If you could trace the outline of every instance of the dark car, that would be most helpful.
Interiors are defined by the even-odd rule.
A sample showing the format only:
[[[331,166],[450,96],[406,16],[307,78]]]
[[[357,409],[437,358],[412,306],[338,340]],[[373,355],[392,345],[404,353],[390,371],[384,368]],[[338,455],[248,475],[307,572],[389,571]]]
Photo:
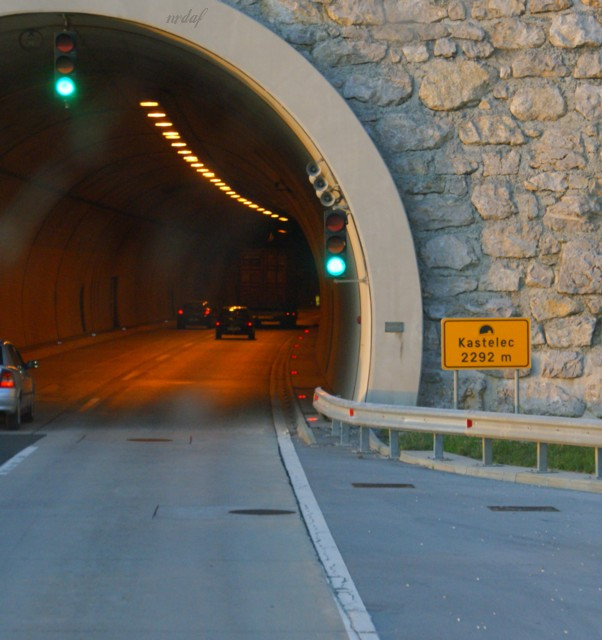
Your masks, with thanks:
[[[221,339],[223,335],[245,335],[251,340],[255,340],[255,325],[254,320],[247,307],[240,306],[230,306],[222,309],[215,323],[215,339]]]
[[[0,411],[4,413],[6,420],[6,424],[9,429],[18,429],[21,421],[32,422],[34,417],[35,381],[28,371],[38,366],[37,361],[24,362],[19,352],[10,341],[0,341]]]
[[[213,311],[207,300],[197,300],[184,303],[177,311],[177,318],[176,325],[178,329],[184,329],[190,326],[203,326],[208,328],[213,325],[214,317]]]

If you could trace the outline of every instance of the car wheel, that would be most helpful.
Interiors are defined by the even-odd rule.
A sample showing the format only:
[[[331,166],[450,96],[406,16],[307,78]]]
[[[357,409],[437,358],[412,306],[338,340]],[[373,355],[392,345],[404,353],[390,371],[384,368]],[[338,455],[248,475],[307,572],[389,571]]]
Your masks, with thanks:
[[[23,415],[22,413],[21,419],[23,422],[30,423],[34,421],[34,402],[32,398],[32,400],[29,408]]]
[[[17,405],[16,411],[13,413],[6,413],[6,425],[9,430],[18,430],[20,425],[21,419],[21,414],[20,401]]]

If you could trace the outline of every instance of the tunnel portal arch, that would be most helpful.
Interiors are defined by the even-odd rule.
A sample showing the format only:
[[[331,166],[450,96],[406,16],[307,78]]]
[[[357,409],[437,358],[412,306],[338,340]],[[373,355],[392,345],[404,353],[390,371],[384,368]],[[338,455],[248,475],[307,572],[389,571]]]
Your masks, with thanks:
[[[420,376],[422,351],[422,302],[415,250],[405,210],[388,169],[363,127],[340,95],[310,63],[279,37],[247,16],[216,0],[207,0],[193,12],[188,2],[173,0],[156,5],[140,0],[124,3],[117,0],[8,0],[3,3],[0,16],[39,12],[88,14],[131,23],[155,33],[159,37],[182,43],[214,61],[250,87],[276,111],[308,151],[308,157],[319,163],[343,194],[350,213],[350,239],[355,271],[350,282],[322,282],[336,302],[333,325],[342,322],[353,328],[354,343],[331,351],[331,362],[326,363],[328,368],[351,371],[352,375],[340,376],[341,386],[334,390],[354,399],[413,404],[416,400]],[[326,340],[336,340],[336,325],[325,332]]]

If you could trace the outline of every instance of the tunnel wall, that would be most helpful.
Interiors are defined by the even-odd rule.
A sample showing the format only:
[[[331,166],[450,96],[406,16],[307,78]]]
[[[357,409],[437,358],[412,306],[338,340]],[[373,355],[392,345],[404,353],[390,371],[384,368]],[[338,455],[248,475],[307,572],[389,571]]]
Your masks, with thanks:
[[[452,406],[452,372],[440,370],[440,320],[444,317],[530,317],[532,325],[532,369],[521,372],[521,409],[528,412],[574,416],[586,414],[602,417],[602,356],[600,316],[602,308],[601,210],[602,182],[602,2],[598,0],[381,0],[322,2],[303,0],[265,0],[255,3],[231,0],[231,4],[266,25],[302,53],[335,87],[370,133],[392,173],[407,211],[418,255],[424,305],[424,348],[419,404]],[[474,371],[460,373],[459,406],[513,411],[512,373]]]
[[[186,258],[190,239],[158,224],[125,217],[93,205],[67,199],[56,202],[56,194],[42,186],[5,176],[0,182],[0,197],[5,204],[0,224],[0,233],[13,241],[3,244],[0,275],[0,301],[4,309],[11,309],[11,313],[2,314],[0,325],[3,337],[23,347],[66,339],[84,334],[156,322],[173,317],[174,305],[193,289],[194,273],[189,270]]]

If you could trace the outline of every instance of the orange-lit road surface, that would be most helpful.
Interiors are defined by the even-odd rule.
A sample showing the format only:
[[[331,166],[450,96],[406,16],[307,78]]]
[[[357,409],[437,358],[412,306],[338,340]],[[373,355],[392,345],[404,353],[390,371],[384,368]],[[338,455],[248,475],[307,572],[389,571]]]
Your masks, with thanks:
[[[139,333],[42,359],[36,374],[39,393],[38,413],[33,429],[45,435],[26,456],[0,476],[0,582],[0,637],[12,640],[285,640],[341,640],[348,637],[303,523],[278,452],[269,399],[270,367],[283,341],[292,338],[288,331],[258,331],[257,341],[235,338],[216,341],[211,330],[178,331],[167,328]]]

